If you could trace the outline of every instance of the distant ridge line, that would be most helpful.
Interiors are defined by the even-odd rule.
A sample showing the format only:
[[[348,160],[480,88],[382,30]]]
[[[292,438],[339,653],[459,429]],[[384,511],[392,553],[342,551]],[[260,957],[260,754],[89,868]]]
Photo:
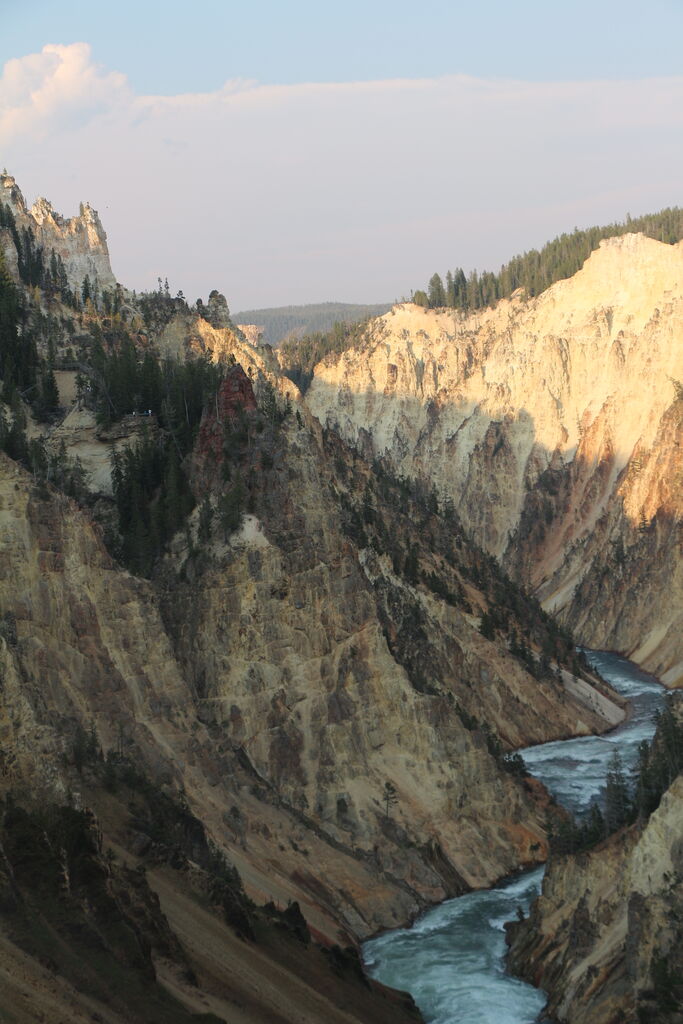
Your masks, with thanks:
[[[390,310],[393,303],[359,304],[334,302],[330,302],[272,307],[239,311],[231,314],[233,322],[240,324],[254,324],[264,329],[263,340],[275,346],[285,339],[315,332],[325,333],[331,329],[336,322],[351,324],[370,317],[379,316]]]

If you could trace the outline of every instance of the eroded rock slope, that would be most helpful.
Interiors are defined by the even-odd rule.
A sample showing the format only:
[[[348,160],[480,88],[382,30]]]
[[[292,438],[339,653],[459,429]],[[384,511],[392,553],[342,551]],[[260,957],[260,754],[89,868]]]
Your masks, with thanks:
[[[531,300],[518,293],[491,308],[467,315],[402,305],[370,324],[361,346],[319,363],[305,401],[314,414],[366,454],[389,459],[399,474],[429,480],[454,506],[476,541],[537,590],[544,602],[581,630],[587,642],[622,649],[676,685],[683,677],[683,635],[670,590],[653,585],[624,618],[621,598],[599,576],[606,565],[610,576],[646,528],[652,529],[651,552],[657,572],[662,561],[680,562],[677,421],[683,375],[683,247],[661,244],[639,234],[604,240],[579,273]],[[672,569],[670,583],[679,595],[678,568]],[[585,577],[586,595],[579,589]]]

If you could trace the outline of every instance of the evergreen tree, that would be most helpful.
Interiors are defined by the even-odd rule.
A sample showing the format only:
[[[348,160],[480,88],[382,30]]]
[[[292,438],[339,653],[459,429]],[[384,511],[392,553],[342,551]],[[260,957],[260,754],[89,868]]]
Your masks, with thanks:
[[[219,519],[226,544],[229,536],[240,528],[243,516],[244,486],[238,477],[232,487],[222,495],[219,504]]]
[[[605,827],[608,835],[617,830],[628,822],[631,812],[631,804],[628,787],[622,761],[619,752],[615,749],[610,759],[606,777],[605,806]]]
[[[35,404],[35,410],[39,419],[48,420],[58,411],[60,400],[59,392],[55,376],[51,367],[48,367],[43,373],[40,384],[40,389],[39,396]]]
[[[210,540],[212,531],[213,509],[210,500],[206,496],[200,508],[198,528],[198,537],[200,541],[205,543]]]
[[[446,306],[446,295],[443,283],[439,273],[434,273],[430,280],[428,287],[428,299],[430,308],[440,308]]]
[[[398,803],[398,794],[395,785],[390,781],[386,781],[384,785],[383,796],[383,800],[385,812],[385,817],[389,819],[391,809]]]

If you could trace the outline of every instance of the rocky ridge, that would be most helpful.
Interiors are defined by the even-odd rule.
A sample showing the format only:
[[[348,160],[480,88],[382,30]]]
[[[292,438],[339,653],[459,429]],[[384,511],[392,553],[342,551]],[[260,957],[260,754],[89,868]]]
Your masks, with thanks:
[[[193,556],[182,536],[174,544],[164,573],[154,585],[123,572],[107,554],[88,515],[3,457],[2,476],[2,774],[3,791],[64,801],[75,784],[100,817],[108,840],[139,858],[150,836],[113,817],[100,788],[74,777],[73,752],[79,733],[93,734],[107,757],[131,759],[165,792],[182,793],[192,813],[240,871],[247,891],[258,903],[274,897],[281,906],[296,898],[316,936],[342,944],[413,916],[423,904],[486,882],[545,854],[543,796],[499,768],[480,730],[464,724],[455,701],[506,725],[509,745],[525,734],[524,709],[540,697],[557,716],[537,719],[533,734],[538,737],[607,725],[622,713],[592,691],[582,701],[568,700],[558,682],[538,683],[516,661],[482,638],[471,615],[450,608],[400,579],[378,554],[363,556],[339,523],[339,494],[329,460],[346,458],[343,447],[327,453],[321,429],[304,413],[291,412],[277,442],[266,436],[250,457],[269,466],[256,486],[254,511],[227,544],[217,530],[209,546]],[[431,692],[421,692],[395,643],[416,606],[426,608],[430,630],[442,625],[446,646],[434,663]],[[229,419],[240,412],[227,398],[218,400],[218,414]],[[390,808],[383,803],[386,780],[394,784],[398,803]],[[250,378],[243,374],[238,397],[250,394]],[[498,706],[497,680],[510,695]]]
[[[116,288],[117,283],[111,268],[105,232],[97,212],[87,203],[81,204],[78,216],[66,219],[55,211],[47,199],[39,198],[29,209],[14,178],[6,173],[0,176],[0,203],[8,206],[14,217],[18,231],[31,231],[37,245],[42,248],[47,259],[53,251],[62,259],[70,287],[79,293],[87,275],[92,286],[100,290]],[[0,231],[0,240],[9,266],[18,278],[17,252],[8,231]]]

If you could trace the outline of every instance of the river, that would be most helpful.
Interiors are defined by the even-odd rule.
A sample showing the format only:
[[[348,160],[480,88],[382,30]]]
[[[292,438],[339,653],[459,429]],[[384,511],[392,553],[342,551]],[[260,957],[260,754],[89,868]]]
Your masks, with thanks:
[[[533,1024],[542,1020],[545,993],[507,974],[504,967],[505,941],[503,924],[516,916],[519,907],[525,912],[540,890],[544,870],[542,866],[489,890],[477,891],[443,903],[425,913],[409,928],[387,932],[363,944],[363,958],[368,974],[386,984],[411,993],[427,1024]],[[661,684],[627,660],[606,652],[586,652],[590,662],[612,686],[631,701],[631,718],[608,735],[581,738],[538,745],[521,751],[530,772],[542,780],[558,801],[576,813],[584,810],[603,788],[608,763],[616,746],[626,769],[636,764],[638,743],[653,736],[655,711],[662,706],[665,692]]]

